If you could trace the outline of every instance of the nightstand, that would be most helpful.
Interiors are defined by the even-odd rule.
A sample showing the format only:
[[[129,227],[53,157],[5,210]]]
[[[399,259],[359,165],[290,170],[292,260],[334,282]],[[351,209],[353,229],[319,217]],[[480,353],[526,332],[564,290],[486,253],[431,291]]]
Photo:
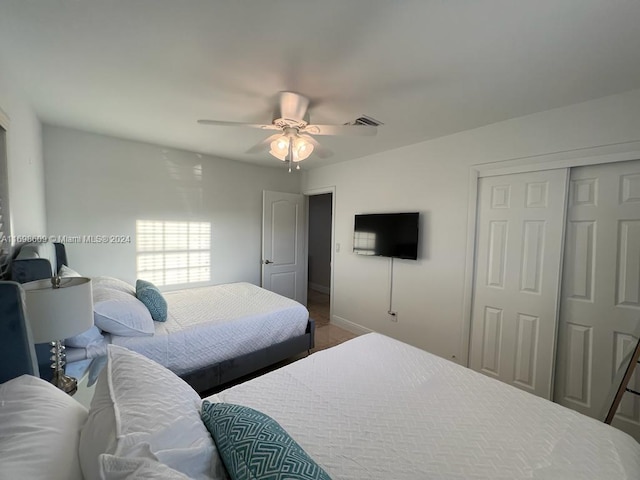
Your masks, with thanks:
[[[70,376],[76,378],[78,383],[76,392],[72,397],[88,409],[89,409],[93,396],[98,375],[102,369],[106,364],[106,356],[101,356],[91,359],[87,359],[79,361],[68,363],[65,369],[65,373]]]

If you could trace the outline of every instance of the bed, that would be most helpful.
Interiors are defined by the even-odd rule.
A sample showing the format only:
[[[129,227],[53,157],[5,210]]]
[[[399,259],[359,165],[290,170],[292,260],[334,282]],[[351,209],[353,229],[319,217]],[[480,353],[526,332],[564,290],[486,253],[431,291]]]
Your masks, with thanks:
[[[640,477],[640,445],[625,433],[559,405],[540,398],[383,335],[372,333],[357,338],[245,384],[224,391],[209,400],[250,406],[275,418],[332,477],[344,479],[487,478],[493,479],[540,478],[578,478],[619,479]]]
[[[170,369],[182,377],[198,391],[205,391],[222,385],[296,355],[309,351],[314,345],[315,322],[309,318],[307,309],[297,302],[246,282],[188,289],[161,294],[168,305],[167,320],[162,322],[153,321],[148,311],[136,297],[136,288],[120,280],[107,277],[93,277],[94,315],[97,325],[102,331],[67,340],[67,361],[75,361],[104,355],[108,344],[116,344],[141,353]],[[68,267],[66,251],[63,244],[49,242],[23,245],[12,264],[12,280],[22,283],[55,275],[78,275]],[[48,363],[47,346],[38,346],[41,368]],[[49,369],[40,368],[42,374]]]
[[[0,462],[9,478],[45,478],[34,469],[42,468],[47,478],[86,479],[162,478],[167,479],[283,478],[328,479],[548,479],[637,479],[640,471],[640,445],[628,435],[612,427],[383,335],[370,333],[310,356],[202,400],[182,380],[150,359],[115,345],[108,348],[108,366],[102,370],[90,411],[80,410],[72,398],[62,401],[66,413],[47,416],[66,419],[65,446],[43,438],[33,423],[35,441],[57,446],[44,450],[35,461],[22,464],[11,459],[20,454],[22,430],[17,427],[20,417],[29,419],[29,414],[15,415],[15,409],[28,409],[28,403],[48,408],[57,402],[15,400],[20,395],[57,394],[52,386],[34,388],[28,376],[19,377],[8,387],[0,385]],[[305,468],[292,473],[292,454]],[[279,426],[277,437],[262,435]],[[23,450],[33,457],[33,444]],[[55,469],[63,471],[64,477],[54,475]],[[58,420],[45,420],[43,428]],[[274,476],[261,476],[266,469]],[[57,428],[48,428],[53,436]]]

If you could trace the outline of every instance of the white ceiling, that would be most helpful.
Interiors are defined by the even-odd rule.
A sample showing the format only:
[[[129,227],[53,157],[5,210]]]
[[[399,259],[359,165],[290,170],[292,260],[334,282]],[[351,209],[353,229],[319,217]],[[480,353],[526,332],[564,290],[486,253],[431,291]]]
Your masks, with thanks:
[[[271,166],[281,165],[266,153],[248,156],[244,152],[271,132],[232,127],[197,125],[198,118],[269,123],[276,92],[291,89],[312,98],[311,122],[344,124],[365,113],[385,123],[377,137],[318,137],[321,143],[335,152],[330,159],[311,158],[303,163],[303,169],[346,160],[520,116],[640,87],[640,0],[324,0],[320,1],[288,0],[0,0],[0,73],[21,87],[44,122]]]

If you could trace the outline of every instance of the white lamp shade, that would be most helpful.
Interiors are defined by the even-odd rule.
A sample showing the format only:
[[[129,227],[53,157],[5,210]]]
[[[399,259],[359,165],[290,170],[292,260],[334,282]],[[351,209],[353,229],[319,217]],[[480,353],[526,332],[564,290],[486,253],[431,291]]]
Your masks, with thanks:
[[[310,142],[296,135],[284,135],[271,142],[269,154],[285,162],[289,153],[289,143],[292,142],[292,162],[298,162],[307,159],[313,151],[314,147]]]
[[[298,137],[294,144],[294,149],[296,153],[293,160],[296,161],[301,161],[306,159],[310,156],[314,149],[313,144],[309,143],[305,139]]]
[[[91,283],[90,278],[76,277],[66,277],[60,279],[60,288],[54,288],[50,279],[39,280],[23,284],[27,309],[27,315],[31,329],[34,343],[41,343],[65,339],[86,331],[93,325],[93,307]]]

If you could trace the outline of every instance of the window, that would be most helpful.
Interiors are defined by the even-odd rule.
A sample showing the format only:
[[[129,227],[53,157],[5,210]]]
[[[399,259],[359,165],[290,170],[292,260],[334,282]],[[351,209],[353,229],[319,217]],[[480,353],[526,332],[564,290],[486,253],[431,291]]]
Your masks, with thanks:
[[[356,231],[354,234],[354,251],[360,254],[367,255],[375,255],[376,239],[376,233],[372,232],[368,232]]]
[[[154,283],[159,286],[209,281],[211,277],[210,272],[210,249],[211,227],[209,222],[164,221],[141,220],[136,221],[137,277]]]

